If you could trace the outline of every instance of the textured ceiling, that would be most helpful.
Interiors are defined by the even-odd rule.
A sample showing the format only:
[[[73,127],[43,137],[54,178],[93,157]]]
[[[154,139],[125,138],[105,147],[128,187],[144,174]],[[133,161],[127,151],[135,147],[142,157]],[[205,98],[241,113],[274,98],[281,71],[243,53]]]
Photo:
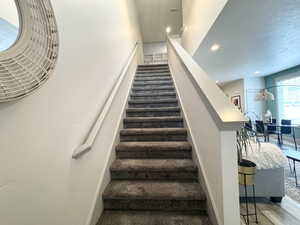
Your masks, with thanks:
[[[144,42],[155,42],[164,41],[166,38],[166,33],[165,31],[167,26],[170,26],[172,29],[172,34],[178,34],[182,26],[182,11],[181,0],[136,0],[137,7],[139,18],[141,30]]]
[[[244,77],[265,76],[300,64],[300,1],[294,0],[229,0],[227,4],[208,33],[206,37],[197,50],[194,56],[196,60],[209,75],[216,80],[223,81],[238,79]],[[220,44],[221,48],[215,52],[210,51],[210,47],[215,43]],[[261,73],[254,73],[259,70]]]

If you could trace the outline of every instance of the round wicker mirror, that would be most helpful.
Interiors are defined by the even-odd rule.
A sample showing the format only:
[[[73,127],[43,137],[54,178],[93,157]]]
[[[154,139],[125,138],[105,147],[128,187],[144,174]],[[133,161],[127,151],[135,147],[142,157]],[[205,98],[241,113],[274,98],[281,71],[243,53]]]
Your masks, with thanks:
[[[50,0],[15,0],[19,15],[20,30],[18,38],[14,45],[5,51],[0,52],[0,102],[12,101],[26,96],[39,87],[47,80],[52,73],[58,56],[58,35],[57,26],[52,6]]]

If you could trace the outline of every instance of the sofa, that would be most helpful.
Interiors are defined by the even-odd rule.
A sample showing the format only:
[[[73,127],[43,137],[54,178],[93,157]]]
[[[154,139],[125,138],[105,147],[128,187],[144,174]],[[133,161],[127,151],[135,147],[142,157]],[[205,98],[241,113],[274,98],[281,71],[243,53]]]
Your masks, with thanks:
[[[251,147],[248,148],[247,154],[245,153],[243,157],[257,164],[257,169],[255,177],[255,185],[256,197],[261,197],[270,198],[272,201],[279,202],[281,201],[285,194],[285,179],[284,168],[288,162],[286,157],[282,151],[279,147],[273,144],[269,143],[262,143],[258,144],[253,141],[251,143]],[[240,184],[240,198],[245,196],[244,186]],[[252,196],[252,187],[248,185],[248,192],[249,196]]]

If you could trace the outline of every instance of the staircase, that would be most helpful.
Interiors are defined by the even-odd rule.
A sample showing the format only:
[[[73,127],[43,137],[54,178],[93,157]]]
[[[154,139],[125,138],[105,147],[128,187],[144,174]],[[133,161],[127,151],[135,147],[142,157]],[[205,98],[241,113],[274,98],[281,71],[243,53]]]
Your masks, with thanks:
[[[198,169],[192,160],[192,147],[187,141],[187,131],[184,127],[184,123],[168,65],[162,65],[142,65],[138,67],[124,121],[124,128],[120,132],[120,142],[116,149],[116,159],[111,166],[111,181],[103,193],[104,212],[97,225],[210,225],[206,209],[206,197],[198,181]]]

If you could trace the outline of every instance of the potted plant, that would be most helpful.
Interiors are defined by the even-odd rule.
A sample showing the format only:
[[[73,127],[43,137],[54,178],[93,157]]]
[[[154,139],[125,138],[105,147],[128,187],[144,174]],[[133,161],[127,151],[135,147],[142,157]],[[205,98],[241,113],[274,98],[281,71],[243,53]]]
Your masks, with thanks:
[[[239,175],[239,183],[242,185],[253,185],[255,180],[256,166],[257,165],[253,162],[243,158],[244,152],[246,156],[247,155],[248,149],[251,148],[251,144],[250,140],[252,131],[250,131],[244,127],[237,131],[237,147],[238,155]]]

